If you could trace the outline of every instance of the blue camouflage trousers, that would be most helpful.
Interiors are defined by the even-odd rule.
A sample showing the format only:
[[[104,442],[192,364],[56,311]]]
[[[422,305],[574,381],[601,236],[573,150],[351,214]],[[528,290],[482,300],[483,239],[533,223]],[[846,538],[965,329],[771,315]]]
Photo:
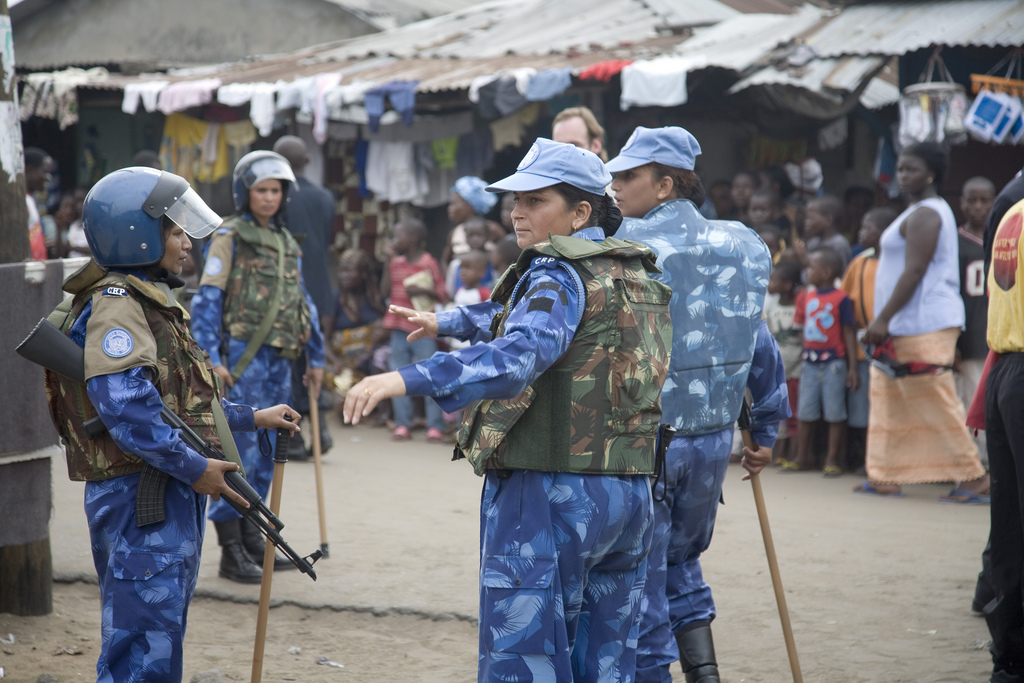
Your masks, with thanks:
[[[280,356],[276,348],[264,345],[258,351],[239,379],[227,392],[228,400],[261,409],[288,402],[291,395],[291,366],[293,361]],[[262,498],[266,498],[273,476],[273,458],[262,455],[259,445],[262,433],[269,438],[271,457],[276,443],[276,430],[258,430],[254,432],[238,432],[233,435],[245,472],[246,480]],[[210,504],[209,518],[215,522],[223,522],[240,516],[223,498]],[[246,342],[231,338],[229,342],[228,367],[234,368],[245,349]]]
[[[715,433],[693,437],[678,436],[672,440],[666,455],[666,478],[663,501],[654,503],[654,536],[648,562],[646,584],[641,601],[641,617],[636,679],[638,683],[667,683],[672,680],[668,666],[680,658],[674,634],[687,624],[699,621],[712,621],[716,614],[710,588],[703,579],[699,558],[710,544],[732,444],[732,427]],[[654,492],[659,498],[663,491],[660,480]]]
[[[652,532],[652,507],[648,476],[595,475],[517,470],[501,474],[492,470],[486,474],[481,506],[480,653],[478,676],[479,682],[548,683],[583,682],[632,683],[635,665],[640,599],[645,578],[645,563]]]
[[[135,505],[139,474],[86,483],[84,506],[88,522],[92,553],[101,593],[101,650],[97,665],[97,681],[101,683],[181,681],[183,646],[188,608],[196,586],[205,524],[206,496],[197,494],[189,485],[171,477],[167,485],[165,500],[166,521],[140,528],[136,526]]]

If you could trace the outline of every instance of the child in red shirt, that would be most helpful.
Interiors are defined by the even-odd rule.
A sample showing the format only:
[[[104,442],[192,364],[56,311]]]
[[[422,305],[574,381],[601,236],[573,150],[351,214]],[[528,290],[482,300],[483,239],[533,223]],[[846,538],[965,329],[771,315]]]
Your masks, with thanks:
[[[386,265],[382,281],[382,296],[389,299],[390,304],[418,310],[434,310],[434,305],[448,301],[444,280],[438,262],[424,248],[426,229],[421,221],[412,219],[400,222],[395,226],[391,246],[392,257]],[[437,341],[432,338],[423,338],[411,343],[405,337],[420,326],[388,311],[384,316],[383,326],[391,332],[390,370],[394,370],[430,357],[437,351]],[[396,427],[392,436],[393,440],[403,441],[411,438],[410,428],[413,416],[412,400],[409,396],[392,399]],[[427,441],[440,443],[443,437],[444,423],[441,408],[430,398],[424,400],[427,420]]]
[[[823,416],[829,424],[828,446],[824,471],[825,476],[840,476],[843,469],[838,465],[840,450],[844,444],[847,414],[846,401],[846,387],[856,389],[859,383],[855,358],[855,323],[852,302],[844,291],[835,288],[835,281],[842,271],[842,260],[834,250],[823,248],[810,253],[807,279],[811,287],[797,295],[794,326],[803,330],[803,364],[800,380],[798,408],[798,459],[789,465],[788,470],[815,470],[817,459],[809,453],[813,424]],[[847,363],[847,355],[852,355],[854,362]]]

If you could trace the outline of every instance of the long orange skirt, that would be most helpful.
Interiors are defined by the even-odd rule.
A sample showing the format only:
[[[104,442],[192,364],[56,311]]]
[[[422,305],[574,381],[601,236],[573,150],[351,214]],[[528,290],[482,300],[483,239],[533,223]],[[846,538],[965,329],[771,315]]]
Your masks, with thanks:
[[[865,469],[871,481],[889,484],[906,484],[974,480],[984,475],[977,449],[965,424],[965,410],[957,394],[952,371],[892,379],[873,366],[870,371],[870,408]],[[893,337],[897,358],[902,363],[915,361],[941,365],[952,365],[959,327],[920,335]]]

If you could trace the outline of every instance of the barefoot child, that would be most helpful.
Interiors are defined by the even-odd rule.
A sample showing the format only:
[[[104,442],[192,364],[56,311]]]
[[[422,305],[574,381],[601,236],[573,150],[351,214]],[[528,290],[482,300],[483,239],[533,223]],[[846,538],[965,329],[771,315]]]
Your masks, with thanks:
[[[847,414],[846,403],[846,386],[856,389],[859,382],[856,363],[847,363],[848,350],[853,353],[855,342],[855,325],[852,302],[843,290],[834,288],[834,281],[842,271],[841,258],[832,249],[823,248],[810,253],[807,279],[811,287],[797,299],[794,323],[803,328],[803,365],[800,379],[798,413],[798,459],[788,470],[807,470],[817,468],[817,458],[810,453],[811,433],[815,422],[822,417],[829,423],[828,446],[824,471],[826,476],[838,476],[843,473],[839,463],[840,450],[844,443]]]

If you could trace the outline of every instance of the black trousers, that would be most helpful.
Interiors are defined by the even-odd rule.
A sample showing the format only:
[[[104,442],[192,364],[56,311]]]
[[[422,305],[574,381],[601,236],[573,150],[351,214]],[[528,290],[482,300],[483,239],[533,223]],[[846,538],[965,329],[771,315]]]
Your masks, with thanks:
[[[1010,674],[1005,680],[1024,680],[1024,494],[1024,370],[1024,353],[1003,355],[994,366],[987,381],[985,401],[987,439],[991,480],[990,582],[996,597],[985,609],[987,622],[993,641],[992,648],[994,671]]]

